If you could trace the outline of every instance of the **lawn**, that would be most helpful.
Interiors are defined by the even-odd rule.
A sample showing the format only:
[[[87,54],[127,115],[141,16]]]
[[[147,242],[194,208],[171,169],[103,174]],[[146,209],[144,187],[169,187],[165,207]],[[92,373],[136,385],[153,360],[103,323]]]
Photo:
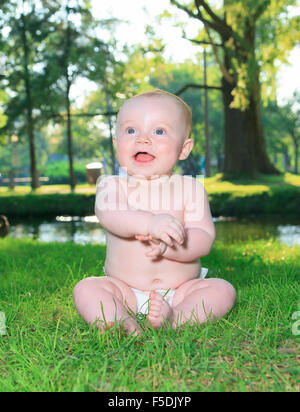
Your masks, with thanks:
[[[276,175],[269,176],[265,175],[253,180],[248,180],[242,179],[234,181],[227,180],[223,180],[223,175],[220,173],[212,177],[203,179],[203,182],[208,193],[233,192],[246,192],[251,193],[264,192],[270,190],[270,188],[283,187],[285,186],[300,187],[300,175],[295,175],[290,173],[286,173],[278,176]],[[68,185],[43,185],[35,191],[36,194],[71,193],[70,186]],[[25,195],[31,193],[31,186],[16,186],[14,190],[11,190],[7,187],[0,187],[0,196],[13,195]],[[96,191],[94,185],[84,184],[78,184],[75,189],[75,193],[80,194],[95,194]]]
[[[45,243],[28,240],[6,239],[0,239],[0,309],[6,316],[6,336],[0,336],[0,391],[115,391],[119,392],[130,391],[181,391],[188,392],[211,391],[274,391],[299,392],[300,328],[293,317],[300,308],[300,247],[285,247],[276,242],[257,242],[226,245],[217,242],[209,256],[203,259],[203,264],[210,268],[210,277],[223,277],[235,286],[238,296],[236,306],[225,318],[212,323],[192,327],[188,325],[176,332],[169,328],[157,331],[147,329],[140,338],[124,336],[123,331],[111,330],[102,335],[86,326],[75,310],[72,300],[72,289],[79,280],[87,276],[101,275],[105,254],[105,246]]]

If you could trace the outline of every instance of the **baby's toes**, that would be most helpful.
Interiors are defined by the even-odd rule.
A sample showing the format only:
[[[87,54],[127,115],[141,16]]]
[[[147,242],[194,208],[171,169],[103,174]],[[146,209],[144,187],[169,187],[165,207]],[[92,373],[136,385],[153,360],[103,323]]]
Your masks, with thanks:
[[[150,304],[153,303],[153,304],[157,304],[161,305],[163,301],[163,296],[161,294],[151,291],[153,292],[150,292],[149,300],[150,298]]]
[[[160,316],[161,310],[161,305],[153,304],[151,306],[150,304],[149,311],[149,316],[153,316],[155,317]]]

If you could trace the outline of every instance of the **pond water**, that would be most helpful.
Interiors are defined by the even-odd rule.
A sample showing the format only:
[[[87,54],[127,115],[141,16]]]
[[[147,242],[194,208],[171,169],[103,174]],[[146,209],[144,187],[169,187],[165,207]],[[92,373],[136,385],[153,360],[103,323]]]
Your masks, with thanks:
[[[79,244],[105,244],[105,232],[99,224],[95,216],[81,217],[66,217],[60,216],[53,220],[29,220],[25,222],[10,220],[11,225],[9,237],[18,238],[28,237],[47,242],[61,242],[72,241]],[[283,244],[290,246],[296,245],[300,245],[300,221],[296,222],[260,220],[243,220],[215,218],[217,236],[217,240],[226,243],[232,243],[238,241],[242,241],[264,239],[264,240],[277,239]]]

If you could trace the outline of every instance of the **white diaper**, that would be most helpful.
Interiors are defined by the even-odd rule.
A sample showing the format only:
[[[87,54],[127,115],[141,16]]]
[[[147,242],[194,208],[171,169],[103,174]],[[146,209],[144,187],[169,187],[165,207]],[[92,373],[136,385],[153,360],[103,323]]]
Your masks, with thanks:
[[[149,299],[150,291],[145,291],[133,288],[131,288],[135,295],[137,300],[137,313],[143,314],[147,315],[149,311]],[[161,289],[157,290],[154,290],[158,293],[161,294],[168,303],[171,307],[172,306],[173,298],[176,291],[176,289]],[[201,268],[201,270],[198,277],[200,279],[204,279],[208,273],[208,269],[206,268]],[[110,276],[105,272],[105,270],[103,266],[103,270],[106,276]]]
[[[149,301],[150,291],[144,291],[133,288],[131,288],[135,295],[137,300],[137,313],[143,314],[147,315],[149,311]],[[167,290],[163,289],[159,289],[161,290],[156,290],[154,291],[162,295],[167,302],[168,302],[171,307],[173,299],[176,290],[174,289],[169,289]]]
[[[147,315],[149,311],[149,299],[150,291],[145,291],[133,288],[131,288],[135,295],[137,300],[137,311],[138,313]],[[154,291],[162,295],[171,307],[172,306],[173,298],[176,291],[176,289],[160,289]],[[208,272],[208,268],[201,268],[201,271],[198,277],[198,278],[203,279],[205,278]]]

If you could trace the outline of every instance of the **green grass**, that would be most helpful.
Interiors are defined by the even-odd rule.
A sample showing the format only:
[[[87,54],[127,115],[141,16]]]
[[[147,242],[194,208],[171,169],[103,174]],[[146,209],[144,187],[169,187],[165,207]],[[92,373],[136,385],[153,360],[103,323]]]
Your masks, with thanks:
[[[228,245],[217,243],[209,256],[203,259],[203,264],[210,268],[210,277],[224,277],[235,286],[238,294],[236,307],[224,318],[215,322],[191,327],[187,325],[176,332],[169,328],[157,331],[146,330],[140,338],[128,337],[118,330],[111,330],[102,335],[88,327],[81,319],[73,306],[72,289],[79,280],[85,277],[101,274],[105,255],[105,246],[45,243],[28,240],[0,239],[0,311],[6,312],[7,336],[0,336],[0,391],[168,391],[198,392],[203,391],[278,391],[299,392],[299,361],[300,337],[292,333],[293,313],[300,310],[299,291],[300,247],[285,247],[276,242],[257,242]]]
[[[281,175],[263,176],[263,175],[258,178],[250,180],[242,179],[233,181],[231,180],[223,180],[223,175],[219,173],[210,178],[205,178],[204,181],[205,187],[208,193],[236,192],[259,193],[269,191],[271,188],[275,188],[287,186],[300,187],[300,175],[295,175],[290,173],[286,173]],[[71,193],[70,186],[68,185],[61,185],[58,184],[54,185],[43,185],[34,192],[37,194]],[[31,193],[31,186],[16,186],[14,190],[11,190],[7,187],[0,187],[0,196],[15,195],[26,195]],[[95,186],[87,184],[78,184],[75,189],[75,193],[80,194],[95,194],[96,191]]]
[[[272,189],[289,186],[292,187],[300,187],[300,175],[290,174],[292,173],[287,173],[280,175],[262,175],[254,179],[247,179],[243,178],[235,180],[224,179],[223,175],[219,173],[214,176],[209,178],[205,178],[204,182],[206,190],[210,193],[231,192],[241,192],[254,193],[267,192]]]
[[[40,188],[36,189],[35,194],[46,194],[61,193],[65,193],[67,194],[72,192],[69,185],[58,184],[56,185],[42,185]],[[26,195],[31,193],[31,186],[16,186],[13,191],[7,187],[2,186],[4,187],[0,187],[0,196],[15,195]],[[82,194],[95,194],[96,191],[95,186],[87,184],[80,184],[76,186],[75,193]]]

